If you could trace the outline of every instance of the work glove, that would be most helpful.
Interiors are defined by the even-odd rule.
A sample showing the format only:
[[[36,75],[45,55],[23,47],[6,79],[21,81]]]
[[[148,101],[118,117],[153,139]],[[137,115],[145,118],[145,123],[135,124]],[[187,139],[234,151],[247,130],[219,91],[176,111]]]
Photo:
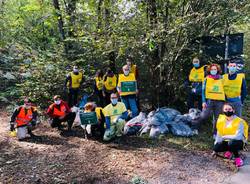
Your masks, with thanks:
[[[15,129],[14,122],[10,122],[10,131],[14,131]]]

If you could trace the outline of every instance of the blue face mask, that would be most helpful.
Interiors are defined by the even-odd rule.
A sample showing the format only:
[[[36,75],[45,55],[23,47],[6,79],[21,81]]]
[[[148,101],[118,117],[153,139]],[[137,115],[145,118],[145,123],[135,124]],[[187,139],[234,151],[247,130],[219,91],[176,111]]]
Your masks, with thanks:
[[[236,73],[237,69],[236,67],[228,67],[229,71],[229,73],[233,74]]]
[[[210,73],[212,75],[216,75],[217,74],[217,70],[211,70]]]
[[[201,65],[199,63],[195,63],[192,65],[196,68],[197,68]]]
[[[112,99],[111,98],[111,102],[114,106],[115,105],[118,103],[118,99],[116,98]]]

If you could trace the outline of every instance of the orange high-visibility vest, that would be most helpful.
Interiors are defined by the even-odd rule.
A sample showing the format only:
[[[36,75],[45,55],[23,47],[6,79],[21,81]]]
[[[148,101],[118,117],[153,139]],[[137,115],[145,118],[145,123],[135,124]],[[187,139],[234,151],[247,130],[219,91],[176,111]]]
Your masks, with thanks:
[[[24,126],[22,125],[26,125],[32,120],[33,114],[32,110],[31,108],[27,110],[27,113],[25,113],[25,108],[23,107],[21,107],[20,111],[16,118],[17,127]]]

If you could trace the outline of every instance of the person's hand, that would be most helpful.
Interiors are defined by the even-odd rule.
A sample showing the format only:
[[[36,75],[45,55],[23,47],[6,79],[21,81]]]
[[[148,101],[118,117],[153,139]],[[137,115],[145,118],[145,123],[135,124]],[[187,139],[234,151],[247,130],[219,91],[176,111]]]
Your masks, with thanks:
[[[193,92],[191,93],[196,93],[196,89],[194,88],[193,87],[191,91]]]
[[[137,96],[139,94],[139,90],[137,88],[136,93]]]
[[[106,97],[105,92],[102,92],[103,97]]]
[[[10,131],[14,131],[15,130],[14,123],[15,122],[10,122]]]
[[[202,108],[205,109],[207,108],[207,104],[205,102],[202,104]]]

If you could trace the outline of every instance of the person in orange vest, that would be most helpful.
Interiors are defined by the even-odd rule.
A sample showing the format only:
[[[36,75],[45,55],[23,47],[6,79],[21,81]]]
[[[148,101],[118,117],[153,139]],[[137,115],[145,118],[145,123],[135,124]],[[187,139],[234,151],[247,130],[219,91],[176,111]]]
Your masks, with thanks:
[[[244,102],[244,100],[247,94],[246,82],[245,78],[245,74],[241,73],[237,73],[237,65],[233,60],[229,62],[228,67],[228,74],[224,74],[223,77],[223,81],[226,98],[226,101],[234,105],[235,112],[237,116],[241,117],[242,115],[242,106]]]
[[[121,98],[121,101],[125,104],[126,108],[131,110],[132,112],[132,118],[133,118],[138,115],[138,109],[136,101],[136,96],[138,93],[137,82],[133,73],[130,73],[130,70],[128,66],[124,64],[123,69],[123,74],[119,74],[119,76],[117,88],[119,94]]]
[[[243,161],[240,157],[239,155],[239,151],[243,149],[245,143],[247,143],[248,137],[248,125],[245,120],[242,119],[235,115],[235,110],[232,104],[228,103],[225,103],[223,107],[223,114],[220,114],[216,124],[217,133],[215,139],[214,147],[213,150],[214,150],[213,154],[215,155],[219,152],[225,152],[224,155],[226,158],[231,159],[233,155],[234,157],[236,166],[239,167],[243,165]]]
[[[101,70],[98,70],[96,73],[94,83],[94,92],[98,98],[99,103],[98,104],[102,107],[104,106],[104,102],[103,91],[102,92],[104,83],[103,80],[103,74]]]
[[[62,127],[61,123],[63,122],[67,122],[68,124],[68,131],[71,131],[72,126],[76,115],[73,111],[72,113],[71,110],[68,105],[67,102],[63,101],[59,95],[55,95],[53,99],[54,99],[54,103],[50,105],[47,111],[47,115],[48,114],[51,119],[52,117],[51,126],[53,128],[58,128],[58,130],[63,130]]]
[[[68,74],[66,78],[64,90],[66,90],[68,86],[68,101],[69,107],[71,107],[77,104],[79,89],[83,81],[83,73],[79,71],[78,67],[76,66],[74,66],[73,69],[73,71]]]
[[[102,91],[103,91],[103,95],[105,103],[104,105],[106,106],[106,105],[110,104],[111,100],[110,102],[110,95],[115,92],[116,92],[117,82],[117,77],[114,73],[110,68],[108,68],[106,73],[103,78],[103,81],[104,83]]]
[[[27,98],[25,99],[24,100],[24,105],[20,106],[16,109],[15,110],[11,117],[10,124],[10,131],[15,131],[15,125],[17,129],[17,136],[19,140],[21,140],[27,137],[27,134],[29,134],[31,138],[32,137],[36,136],[32,133],[32,129],[35,127],[37,120],[37,116],[38,114],[36,108],[32,106],[32,105],[31,101]]]
[[[193,67],[190,72],[188,79],[186,82],[187,83],[186,86],[191,86],[191,89],[188,94],[188,99],[187,104],[189,109],[191,108],[195,108],[195,101],[199,102],[198,103],[198,107],[201,111],[202,109],[202,82],[204,81],[205,77],[206,64],[205,66],[201,66],[199,58],[195,57],[194,59],[193,57]]]

